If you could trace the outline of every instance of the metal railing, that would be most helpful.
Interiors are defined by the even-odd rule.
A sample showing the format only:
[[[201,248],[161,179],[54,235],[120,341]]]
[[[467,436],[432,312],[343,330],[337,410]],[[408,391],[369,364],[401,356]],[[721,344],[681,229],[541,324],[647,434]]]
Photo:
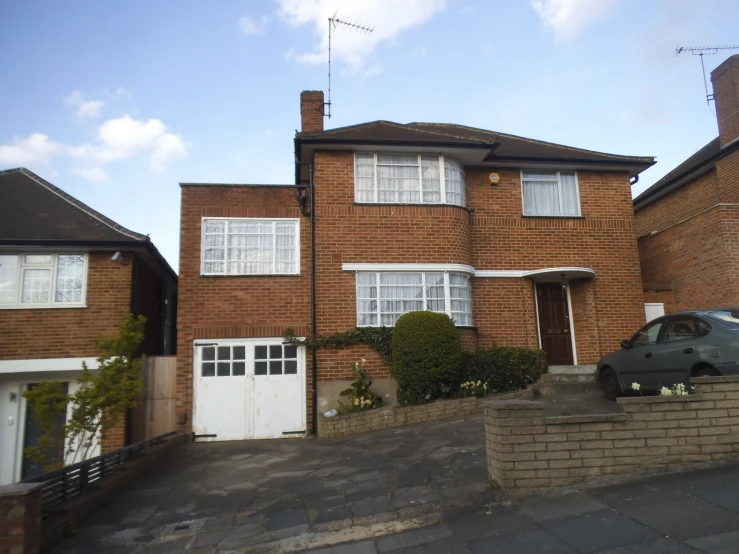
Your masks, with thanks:
[[[24,480],[23,483],[44,483],[41,491],[42,499],[42,514],[44,515],[60,504],[83,494],[90,486],[112,474],[115,468],[134,458],[141,451],[160,443],[178,433],[174,431],[148,439],[130,445],[44,474],[36,477]]]

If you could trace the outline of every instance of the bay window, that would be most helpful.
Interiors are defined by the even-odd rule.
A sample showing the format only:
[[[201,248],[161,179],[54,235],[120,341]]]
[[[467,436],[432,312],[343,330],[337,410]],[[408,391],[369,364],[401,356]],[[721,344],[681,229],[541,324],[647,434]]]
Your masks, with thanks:
[[[78,253],[71,254],[33,253],[35,254],[0,254],[0,308],[73,307],[85,306],[85,290],[87,270],[87,255]]]
[[[202,228],[201,271],[202,275],[298,275],[300,268],[299,255],[299,219],[204,218]]]
[[[401,315],[413,311],[430,311],[447,314],[459,326],[472,326],[472,307],[469,275],[445,272],[357,272],[356,277],[357,303],[357,326],[392,326]]]
[[[355,201],[370,203],[446,204],[465,206],[465,174],[460,163],[442,155],[394,154],[355,152]]]
[[[523,215],[536,216],[581,216],[577,177],[575,172],[544,171],[522,171]]]

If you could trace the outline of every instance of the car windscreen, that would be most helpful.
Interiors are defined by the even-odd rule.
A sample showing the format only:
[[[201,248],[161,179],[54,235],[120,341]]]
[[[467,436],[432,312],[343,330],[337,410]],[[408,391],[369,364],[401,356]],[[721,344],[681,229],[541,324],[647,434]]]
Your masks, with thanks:
[[[708,312],[708,315],[722,322],[728,326],[735,329],[739,329],[739,310],[719,310]]]

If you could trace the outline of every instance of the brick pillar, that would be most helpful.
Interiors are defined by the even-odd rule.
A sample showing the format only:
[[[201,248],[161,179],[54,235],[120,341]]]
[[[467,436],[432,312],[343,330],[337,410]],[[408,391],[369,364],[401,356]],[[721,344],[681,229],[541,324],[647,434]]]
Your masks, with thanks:
[[[118,421],[112,428],[104,430],[101,444],[101,453],[109,452],[126,446],[126,424],[127,414],[123,414],[118,420]]]
[[[40,552],[41,538],[41,492],[42,484],[38,483],[29,484],[19,483],[0,487],[0,554],[36,554]]]
[[[538,470],[546,470],[548,466],[546,461],[538,460],[536,454],[546,449],[546,444],[536,439],[546,434],[543,413],[543,403],[521,400],[508,400],[506,401],[488,401],[484,403],[485,435],[488,472],[489,478],[508,491],[533,489],[544,484],[545,480],[538,475]]]
[[[720,142],[722,147],[739,137],[739,55],[733,55],[725,61],[711,73],[711,78],[718,123]]]
[[[306,133],[324,131],[324,93],[321,91],[302,91],[300,97],[301,131]]]

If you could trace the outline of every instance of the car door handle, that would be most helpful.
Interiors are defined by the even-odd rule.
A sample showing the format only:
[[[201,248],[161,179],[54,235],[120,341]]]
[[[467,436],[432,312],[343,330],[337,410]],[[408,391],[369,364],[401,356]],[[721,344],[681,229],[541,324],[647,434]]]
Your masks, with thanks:
[[[690,354],[694,352],[694,349],[692,347],[687,347],[689,348],[686,348],[682,351],[686,354]]]
[[[645,354],[645,358],[651,358],[652,356],[652,354],[653,353],[649,352]]]

